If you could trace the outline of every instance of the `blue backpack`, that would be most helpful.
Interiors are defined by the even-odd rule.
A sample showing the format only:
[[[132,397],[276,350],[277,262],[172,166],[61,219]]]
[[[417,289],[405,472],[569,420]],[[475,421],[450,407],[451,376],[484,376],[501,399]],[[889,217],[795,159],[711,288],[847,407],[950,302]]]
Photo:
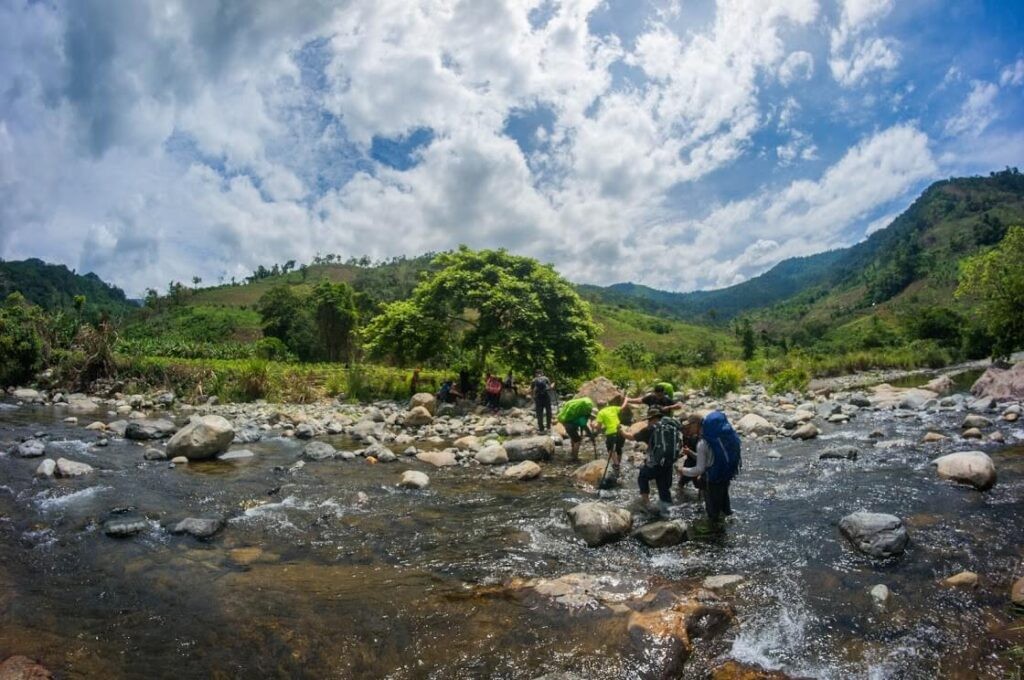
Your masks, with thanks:
[[[701,437],[707,442],[713,453],[712,463],[705,473],[707,481],[717,484],[725,483],[733,479],[738,473],[742,465],[740,439],[722,411],[713,411],[704,418],[702,426]]]

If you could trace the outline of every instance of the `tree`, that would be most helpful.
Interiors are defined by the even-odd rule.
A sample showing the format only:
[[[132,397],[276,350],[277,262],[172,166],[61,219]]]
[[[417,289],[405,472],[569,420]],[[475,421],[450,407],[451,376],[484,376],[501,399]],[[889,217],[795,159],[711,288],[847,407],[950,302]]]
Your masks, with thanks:
[[[319,343],[328,361],[346,361],[350,358],[358,317],[352,288],[347,283],[332,283],[325,279],[315,286],[310,297],[311,311],[317,326]]]
[[[649,351],[644,344],[638,341],[629,341],[618,346],[611,352],[616,356],[622,359],[630,369],[650,368],[654,368],[655,360],[653,354]]]
[[[737,330],[741,343],[742,349],[742,359],[749,360],[753,358],[756,348],[756,341],[755,334],[749,319],[743,319],[740,323]]]
[[[993,358],[1008,358],[1013,351],[1024,346],[1024,268],[1021,264],[1024,259],[1024,227],[1018,225],[1010,228],[1001,242],[990,250],[966,259],[961,263],[959,284],[956,293],[957,299],[969,299],[976,302],[975,309],[981,323],[994,339]]]
[[[7,297],[0,310],[0,387],[18,384],[31,378],[41,365],[44,347],[40,331],[43,320],[42,310],[26,301],[20,293],[13,293]]]
[[[195,276],[193,276],[192,279],[193,287],[197,289],[199,285],[202,281],[201,277]]]
[[[449,351],[464,351],[474,357],[475,368],[481,369],[490,358],[523,374],[541,365],[556,375],[575,376],[592,369],[596,361],[598,331],[592,320],[589,308],[570,285],[550,267],[529,258],[511,255],[503,250],[472,251],[464,246],[455,251],[438,255],[432,263],[438,268],[417,284],[408,302],[384,304],[380,316],[365,329],[363,336],[371,356],[421,355],[432,345],[431,356],[438,357]],[[396,345],[400,338],[408,338],[410,318],[425,322],[412,352]]]

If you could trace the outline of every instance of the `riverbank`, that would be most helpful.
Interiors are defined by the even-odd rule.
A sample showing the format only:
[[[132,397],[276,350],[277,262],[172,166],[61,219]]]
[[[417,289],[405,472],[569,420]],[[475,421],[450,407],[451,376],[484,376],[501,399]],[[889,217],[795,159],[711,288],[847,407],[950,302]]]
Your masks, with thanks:
[[[655,548],[630,535],[593,549],[577,534],[565,513],[586,501],[627,509],[635,499],[637,448],[631,447],[620,487],[600,493],[587,483],[590,459],[604,447],[585,442],[581,464],[570,463],[567,444],[557,434],[538,437],[528,409],[497,412],[439,407],[422,398],[425,415],[405,402],[181,405],[169,393],[105,398],[21,392],[1,407],[0,549],[11,558],[0,567],[0,658],[16,654],[37,658],[57,673],[132,677],[229,675],[293,677],[621,677],[629,675],[700,677],[730,661],[758,665],[792,677],[1006,677],[1019,668],[1015,650],[1024,644],[1009,592],[1020,573],[1024,476],[1020,403],[886,387],[774,396],[752,384],[720,400],[695,391],[686,395],[689,409],[722,408],[744,433],[744,469],[733,488],[735,515],[723,536],[702,536],[689,530],[702,511],[694,491],[679,491],[669,519],[684,526],[680,543]],[[861,553],[839,530],[840,520],[860,510],[892,514],[910,535],[903,553],[880,559]],[[171,464],[168,439],[194,416],[225,418],[233,433],[225,456]],[[932,460],[973,449],[992,460],[997,479],[986,491],[942,478]],[[77,475],[39,476],[37,470],[44,458],[88,465]],[[942,581],[965,570],[978,575],[974,585],[950,586]],[[631,528],[649,526],[652,518],[634,514]],[[715,677],[740,677],[730,665]]]

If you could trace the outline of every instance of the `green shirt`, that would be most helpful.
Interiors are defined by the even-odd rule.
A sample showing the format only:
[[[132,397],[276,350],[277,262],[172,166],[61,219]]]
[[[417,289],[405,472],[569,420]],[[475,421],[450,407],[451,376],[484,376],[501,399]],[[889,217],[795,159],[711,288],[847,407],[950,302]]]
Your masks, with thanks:
[[[621,407],[617,406],[607,406],[598,412],[596,419],[599,424],[604,428],[604,434],[609,436],[617,433],[620,426],[620,415]]]
[[[590,398],[582,397],[565,402],[559,410],[557,417],[558,422],[565,424],[575,421],[582,421],[584,425],[595,407],[594,403]]]

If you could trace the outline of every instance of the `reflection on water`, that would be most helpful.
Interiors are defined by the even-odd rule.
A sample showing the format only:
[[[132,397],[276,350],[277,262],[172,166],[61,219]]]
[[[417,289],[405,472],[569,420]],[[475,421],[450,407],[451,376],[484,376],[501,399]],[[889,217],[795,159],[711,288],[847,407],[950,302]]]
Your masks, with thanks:
[[[34,480],[35,460],[0,459],[0,656],[17,653],[40,657],[51,669],[80,677],[531,677],[569,672],[587,678],[643,677],[649,668],[630,646],[622,617],[603,607],[571,611],[538,597],[524,598],[499,587],[515,579],[585,573],[620,579],[622,584],[667,584],[683,591],[714,574],[741,574],[747,580],[727,594],[740,620],[724,637],[700,642],[683,675],[698,678],[719,658],[727,657],[821,678],[1006,677],[1016,668],[1009,648],[1022,643],[1020,625],[1006,606],[1009,585],[1019,569],[1024,503],[1024,450],[1010,448],[994,454],[1000,483],[986,495],[938,480],[927,465],[928,455],[914,445],[872,447],[865,433],[883,427],[888,440],[916,441],[927,426],[955,429],[958,414],[940,415],[932,424],[868,414],[825,432],[830,442],[860,446],[859,461],[818,461],[823,443],[776,442],[749,446],[733,494],[736,517],[723,538],[652,551],[631,540],[591,550],[573,537],[563,511],[597,495],[571,486],[564,463],[551,463],[544,478],[530,483],[506,482],[479,468],[429,469],[407,459],[387,466],[333,460],[288,473],[301,445],[281,438],[250,444],[255,460],[176,467],[142,460],[143,446],[117,441],[102,449],[91,447],[92,433],[68,428],[42,408],[0,412],[0,440],[11,440],[44,428],[71,458],[86,458],[98,471],[90,477],[49,481]],[[913,544],[901,560],[876,564],[849,551],[835,528],[840,517],[861,507],[905,517]],[[187,516],[226,518],[226,529],[209,542],[169,534],[166,527]],[[118,514],[147,517],[150,528],[131,539],[111,539],[99,528]],[[940,588],[940,579],[964,569],[977,571],[983,581],[977,592]],[[414,467],[428,471],[433,484],[419,492],[394,488],[402,471]],[[681,492],[673,513],[685,519],[699,514],[700,500],[691,491]],[[886,609],[877,608],[867,591],[882,582],[893,592]],[[632,486],[601,493],[610,502],[625,504],[636,497]],[[765,458],[773,448],[782,459]]]

